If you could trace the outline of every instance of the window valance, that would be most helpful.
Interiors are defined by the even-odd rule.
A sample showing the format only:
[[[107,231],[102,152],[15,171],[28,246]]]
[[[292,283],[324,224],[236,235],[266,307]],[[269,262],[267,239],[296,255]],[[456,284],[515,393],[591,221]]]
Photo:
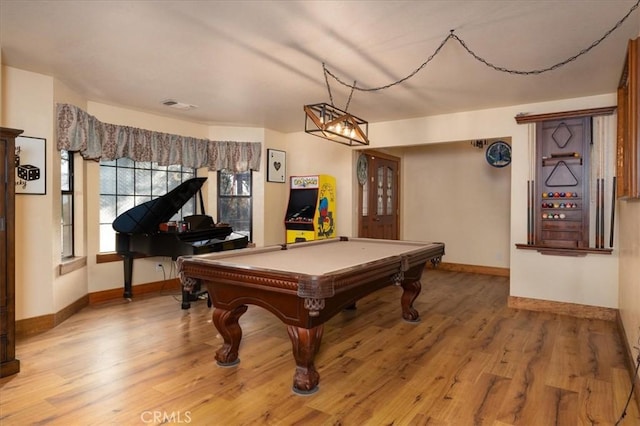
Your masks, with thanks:
[[[85,159],[110,160],[126,157],[135,161],[156,162],[161,166],[178,165],[195,168],[206,167],[210,170],[226,170],[234,172],[253,170],[260,171],[261,143],[255,142],[218,141],[175,135],[131,127],[104,123],[74,105],[66,104],[57,104],[57,150],[78,151]]]

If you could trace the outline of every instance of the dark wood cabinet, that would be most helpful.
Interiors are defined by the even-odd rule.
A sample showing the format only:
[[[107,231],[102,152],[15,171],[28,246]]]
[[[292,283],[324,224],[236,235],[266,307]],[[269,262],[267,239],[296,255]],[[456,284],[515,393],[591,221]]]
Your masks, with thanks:
[[[536,231],[536,244],[548,247],[569,248],[589,248],[589,148],[591,140],[591,116],[542,121],[536,124],[536,160],[537,164],[535,197]]]
[[[15,138],[22,133],[22,130],[0,128],[1,137],[0,144],[0,274],[1,281],[0,286],[0,320],[1,324],[0,337],[0,377],[5,377],[20,372],[20,363],[15,357],[15,210]]]
[[[638,105],[640,94],[640,44],[637,39],[629,40],[626,60],[619,84],[618,91],[617,164],[617,194],[619,198],[628,199],[640,199],[640,133],[638,127],[640,120],[640,109]]]

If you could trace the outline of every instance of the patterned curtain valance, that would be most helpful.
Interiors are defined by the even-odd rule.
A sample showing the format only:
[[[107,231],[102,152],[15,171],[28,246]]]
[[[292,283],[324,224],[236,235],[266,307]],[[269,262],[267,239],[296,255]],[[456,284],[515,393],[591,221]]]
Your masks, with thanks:
[[[57,104],[57,150],[79,151],[84,159],[113,160],[118,158],[127,157],[135,161],[156,162],[163,166],[178,165],[195,168],[206,167],[210,170],[225,170],[236,172],[252,170],[260,171],[261,143],[255,142],[215,141],[169,134],[125,126],[104,123],[75,106],[67,104]]]

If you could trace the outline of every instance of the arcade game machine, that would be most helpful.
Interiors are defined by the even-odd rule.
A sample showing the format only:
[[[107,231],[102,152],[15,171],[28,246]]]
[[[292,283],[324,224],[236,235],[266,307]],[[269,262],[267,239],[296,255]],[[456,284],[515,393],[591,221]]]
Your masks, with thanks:
[[[313,175],[309,176],[291,176],[290,181],[290,193],[289,202],[285,218],[286,240],[287,244],[336,237],[335,221],[336,217],[336,182],[334,177],[327,175]]]

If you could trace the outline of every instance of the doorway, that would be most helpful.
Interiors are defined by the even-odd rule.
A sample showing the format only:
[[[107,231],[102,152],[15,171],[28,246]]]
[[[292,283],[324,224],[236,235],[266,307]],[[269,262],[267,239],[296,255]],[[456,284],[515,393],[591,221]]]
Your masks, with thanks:
[[[358,237],[396,240],[399,239],[399,202],[400,158],[374,151],[363,151],[358,161],[359,193],[358,210],[359,214],[358,227]]]

